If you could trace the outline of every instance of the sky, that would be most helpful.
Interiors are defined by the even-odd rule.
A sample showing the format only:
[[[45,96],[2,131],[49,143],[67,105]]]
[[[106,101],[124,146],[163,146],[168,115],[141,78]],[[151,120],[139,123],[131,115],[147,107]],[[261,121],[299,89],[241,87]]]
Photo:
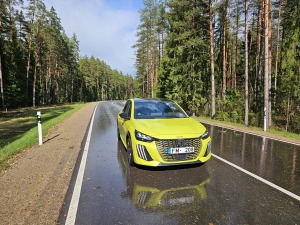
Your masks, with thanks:
[[[136,71],[134,66],[135,62],[135,51],[132,47],[137,41],[136,30],[140,22],[139,12],[143,7],[143,0],[43,0],[48,10],[53,6],[58,16],[61,20],[61,24],[70,39],[75,33],[79,42],[80,52],[80,56],[93,56],[107,63],[111,68],[133,76],[135,75]]]

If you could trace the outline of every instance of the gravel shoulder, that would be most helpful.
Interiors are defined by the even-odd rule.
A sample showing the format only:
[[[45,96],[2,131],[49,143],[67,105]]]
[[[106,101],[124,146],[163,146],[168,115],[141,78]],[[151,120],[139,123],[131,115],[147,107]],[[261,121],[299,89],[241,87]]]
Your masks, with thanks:
[[[23,152],[14,157],[13,162],[10,168],[0,173],[0,224],[56,224],[58,220],[59,215],[72,175],[79,154],[81,149],[81,145],[91,118],[94,109],[97,103],[89,103],[73,114],[58,125],[52,128],[48,135],[44,139],[44,144],[41,146],[36,145],[23,151]]]
[[[72,176],[78,156],[81,150],[81,146],[94,109],[98,103],[89,103],[78,111],[73,114],[51,130],[48,135],[44,138],[44,144],[41,146],[36,145],[23,151],[13,159],[13,163],[9,169],[0,173],[0,224],[57,224],[59,217]],[[289,141],[300,144],[300,140],[283,138],[277,135],[270,134],[262,131],[254,131],[250,129],[237,127],[226,125],[222,126],[268,137]],[[206,123],[212,123],[207,121],[202,121]]]

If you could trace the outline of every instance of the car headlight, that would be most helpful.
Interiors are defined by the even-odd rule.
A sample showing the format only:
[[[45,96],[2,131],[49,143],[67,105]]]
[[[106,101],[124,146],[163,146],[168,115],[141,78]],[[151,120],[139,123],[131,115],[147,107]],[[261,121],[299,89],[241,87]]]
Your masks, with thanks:
[[[135,136],[137,140],[147,142],[152,142],[154,139],[152,137],[142,133],[136,130],[135,131]]]
[[[207,130],[205,130],[204,134],[201,135],[201,139],[207,139],[209,136],[209,134]]]

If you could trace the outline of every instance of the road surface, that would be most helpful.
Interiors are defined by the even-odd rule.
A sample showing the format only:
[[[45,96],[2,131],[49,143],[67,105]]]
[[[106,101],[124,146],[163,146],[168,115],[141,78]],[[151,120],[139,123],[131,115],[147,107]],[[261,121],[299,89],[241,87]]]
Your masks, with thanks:
[[[300,224],[300,146],[213,126],[206,125],[212,137],[212,147],[213,157],[205,164],[198,166],[167,168],[157,169],[141,167],[128,167],[126,153],[123,144],[117,140],[117,132],[116,115],[123,106],[123,102],[112,101],[99,103],[95,110],[78,171],[75,176],[60,218],[60,224],[173,224],[296,224]]]

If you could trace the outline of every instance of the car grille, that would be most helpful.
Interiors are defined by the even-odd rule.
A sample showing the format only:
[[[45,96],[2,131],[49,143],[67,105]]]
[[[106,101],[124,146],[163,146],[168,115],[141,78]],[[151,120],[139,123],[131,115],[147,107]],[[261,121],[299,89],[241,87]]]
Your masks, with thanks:
[[[192,139],[183,139],[177,140],[179,139],[160,140],[156,141],[156,146],[163,160],[169,162],[179,161],[192,160],[198,157],[202,147],[202,142],[200,138],[194,138]],[[168,150],[167,152],[168,147],[174,148],[175,147],[194,147],[195,152],[193,153],[172,155],[168,154]],[[183,146],[181,146],[177,145],[179,144]],[[183,145],[181,144],[184,143]]]

